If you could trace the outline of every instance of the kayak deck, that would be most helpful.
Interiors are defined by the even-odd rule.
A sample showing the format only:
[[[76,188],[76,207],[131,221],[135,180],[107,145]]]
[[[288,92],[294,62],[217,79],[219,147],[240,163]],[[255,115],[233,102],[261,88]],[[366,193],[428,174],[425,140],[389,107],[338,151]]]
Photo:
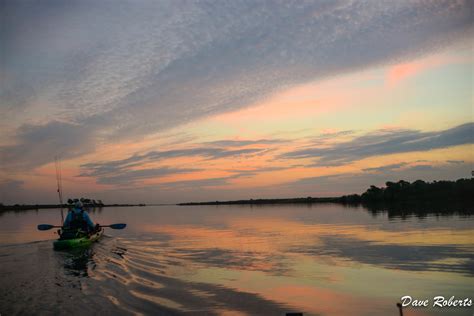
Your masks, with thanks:
[[[94,242],[98,240],[103,234],[105,229],[101,228],[100,230],[90,235],[83,236],[75,238],[61,239],[54,241],[53,246],[55,250],[62,250],[75,248],[80,247],[86,247],[90,245]]]

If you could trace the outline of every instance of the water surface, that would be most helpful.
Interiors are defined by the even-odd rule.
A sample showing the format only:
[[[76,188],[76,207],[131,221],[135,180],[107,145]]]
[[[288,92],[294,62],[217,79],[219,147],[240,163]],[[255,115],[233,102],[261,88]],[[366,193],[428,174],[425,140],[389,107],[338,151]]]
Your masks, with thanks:
[[[105,237],[89,249],[65,252],[52,251],[52,241],[58,236],[52,231],[36,231],[36,225],[40,223],[56,224],[60,222],[59,210],[47,210],[0,213],[0,311],[1,315],[22,314],[164,314],[186,314],[281,315],[290,312],[302,312],[306,315],[399,315],[395,305],[404,294],[419,299],[431,299],[438,295],[460,298],[473,297],[474,254],[473,221],[471,217],[458,215],[390,218],[384,213],[374,214],[364,209],[331,204],[312,205],[242,206],[164,206],[109,208],[91,211],[92,219],[103,224],[124,222],[129,225],[124,231],[107,230]],[[473,308],[430,308],[407,308],[404,315],[472,315]]]

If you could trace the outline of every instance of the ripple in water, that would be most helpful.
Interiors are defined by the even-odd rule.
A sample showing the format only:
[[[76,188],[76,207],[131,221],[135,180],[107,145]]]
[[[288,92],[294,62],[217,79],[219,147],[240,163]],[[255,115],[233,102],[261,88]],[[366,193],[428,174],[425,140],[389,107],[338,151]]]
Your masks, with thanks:
[[[67,313],[80,314],[156,314],[167,315],[204,313],[208,315],[219,314],[234,311],[245,313],[259,312],[263,314],[282,314],[288,308],[257,295],[218,285],[199,282],[187,282],[174,275],[177,267],[185,265],[187,261],[175,255],[170,257],[167,249],[158,241],[142,241],[138,243],[132,239],[105,237],[88,249],[77,249],[73,251],[53,251],[51,241],[8,246],[2,247],[2,284],[13,284],[7,289],[2,286],[1,310],[6,314],[29,314],[33,309],[35,313],[48,314],[63,314]],[[21,300],[25,304],[18,304]]]

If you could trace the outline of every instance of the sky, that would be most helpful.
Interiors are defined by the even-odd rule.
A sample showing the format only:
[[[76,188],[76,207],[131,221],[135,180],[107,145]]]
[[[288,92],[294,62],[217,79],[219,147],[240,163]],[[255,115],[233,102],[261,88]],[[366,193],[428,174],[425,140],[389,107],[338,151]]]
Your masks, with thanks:
[[[473,1],[338,1],[190,1],[107,1],[26,1],[0,0],[0,203],[57,203],[55,157],[61,160],[63,190],[66,197],[88,197],[112,203],[168,203],[198,201],[311,196],[333,196],[363,192],[371,185],[383,186],[386,181],[451,180],[470,178],[474,165],[473,76]]]

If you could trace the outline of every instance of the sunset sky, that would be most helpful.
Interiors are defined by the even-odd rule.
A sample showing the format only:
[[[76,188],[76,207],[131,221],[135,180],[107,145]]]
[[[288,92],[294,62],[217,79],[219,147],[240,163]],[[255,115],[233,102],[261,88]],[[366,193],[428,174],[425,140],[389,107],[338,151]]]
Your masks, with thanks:
[[[196,201],[338,195],[363,192],[367,187],[400,180],[451,180],[470,177],[474,166],[473,75],[473,1],[126,1],[21,1],[5,0],[0,6],[0,203],[57,203],[54,159],[58,155],[62,160],[63,188],[66,197],[88,197],[111,202],[166,203]]]

